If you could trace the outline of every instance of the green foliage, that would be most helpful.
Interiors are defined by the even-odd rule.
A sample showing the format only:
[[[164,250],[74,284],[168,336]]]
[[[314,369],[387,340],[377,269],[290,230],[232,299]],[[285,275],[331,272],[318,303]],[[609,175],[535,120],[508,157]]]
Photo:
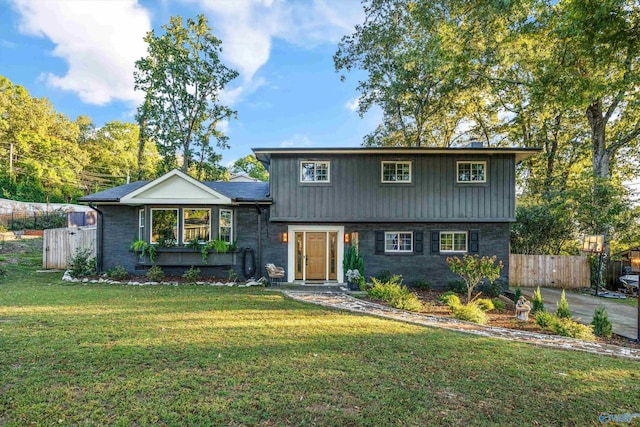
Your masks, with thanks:
[[[546,311],[539,311],[534,315],[536,324],[543,329],[548,329],[551,324],[554,321],[555,317],[553,314]]]
[[[257,179],[264,182],[269,182],[269,174],[264,167],[262,163],[258,161],[254,154],[250,154],[246,156],[235,161],[231,169],[231,173],[246,173],[249,177]]]
[[[135,88],[146,95],[145,101],[138,111],[138,116],[144,119],[147,138],[157,142],[158,151],[165,159],[164,166],[168,169],[176,165],[175,156],[178,151],[182,153],[182,171],[187,172],[195,154],[203,161],[214,153],[209,141],[215,139],[219,148],[227,148],[227,138],[220,130],[220,123],[236,115],[234,111],[220,103],[220,94],[227,84],[238,76],[237,72],[227,67],[220,61],[221,41],[215,37],[203,14],[194,19],[187,19],[185,27],[180,16],[170,18],[169,24],[162,26],[164,33],[158,36],[151,30],[144,39],[148,46],[147,56],[137,61],[134,74]]]
[[[503,312],[506,311],[506,306],[505,302],[498,298],[493,298],[492,301],[495,310],[499,312]]]
[[[608,318],[608,313],[605,307],[599,306],[594,312],[593,319],[591,323],[595,335],[610,338],[613,333],[612,324]]]
[[[485,256],[481,258],[477,254],[473,255],[465,254],[461,260],[456,256],[447,258],[446,260],[451,271],[459,276],[464,280],[467,290],[467,302],[471,301],[472,294],[474,289],[482,280],[487,279],[492,283],[500,277],[500,272],[503,267],[502,260],[496,264],[497,256],[489,257]]]
[[[409,291],[405,286],[401,285],[401,277],[396,275],[386,282],[381,282],[376,278],[372,278],[373,285],[366,291],[371,298],[384,301],[388,303],[393,307],[403,310],[412,311],[420,311],[422,308],[422,304],[419,300],[416,295]]]
[[[236,242],[230,243],[220,239],[215,239],[210,241],[205,244],[199,245],[201,251],[203,264],[207,264],[208,252],[212,251],[215,253],[228,253],[236,250]]]
[[[414,285],[415,288],[425,290],[431,290],[434,284],[430,281],[425,279],[422,279],[417,281]]]
[[[191,240],[187,242],[186,242],[184,246],[192,249],[199,250],[201,249],[201,242],[199,239],[195,238]]]
[[[531,303],[532,303],[532,307],[531,314],[533,315],[537,313],[537,312],[544,311],[544,304],[539,285],[536,290],[537,291],[534,291],[533,297]]]
[[[568,318],[561,318],[545,311],[540,311],[535,314],[536,324],[545,330],[557,335],[589,341],[594,341],[595,337],[591,326],[583,325]]]
[[[517,287],[514,293],[515,302],[519,301],[519,300],[522,295],[522,290],[519,288],[521,287]]]
[[[143,240],[135,238],[130,247],[130,250],[134,252],[139,252],[140,259],[144,259],[145,255],[149,255],[151,263],[155,263],[157,255],[157,249],[156,245],[147,243]]]
[[[390,271],[386,270],[384,270],[374,277],[379,281],[382,282],[387,282],[391,280],[393,276]]]
[[[452,308],[461,304],[460,298],[459,298],[457,294],[447,292],[440,297],[439,300],[447,305],[451,308]]]
[[[484,311],[490,311],[496,309],[492,300],[487,298],[477,298],[477,299],[473,301]]]
[[[96,274],[95,267],[95,257],[92,256],[92,251],[88,249],[77,249],[74,253],[67,261],[67,265],[71,276],[75,278],[86,276],[94,275]]]
[[[568,303],[566,299],[565,290],[563,289],[561,294],[561,298],[558,304],[556,312],[556,316],[560,318],[564,318],[571,319],[572,317],[571,311],[570,311]]]
[[[182,277],[190,281],[196,282],[201,276],[200,275],[201,272],[199,268],[195,268],[192,266],[182,274]]]
[[[229,269],[228,274],[228,280],[231,282],[236,282],[238,278],[238,276],[237,272],[233,269]]]
[[[118,265],[113,268],[108,270],[106,273],[108,277],[114,280],[124,280],[128,278],[129,274],[127,270],[122,266]]]
[[[454,279],[456,280],[449,280],[446,287],[447,290],[450,291],[460,294],[466,293],[467,289],[466,284],[465,284],[464,280],[458,279]]]
[[[516,222],[511,225],[511,252],[518,254],[559,254],[565,249],[575,234],[575,227],[571,217],[568,213],[572,211],[563,203],[553,203],[546,201],[532,200],[530,204],[518,204],[516,211]]]
[[[365,274],[363,257],[359,255],[358,250],[356,246],[352,244],[346,249],[343,258],[343,270],[345,273],[349,270],[358,270],[363,281],[364,280]]]
[[[165,275],[161,267],[157,265],[154,265],[148,269],[145,275],[150,281],[155,282],[160,282],[164,279]]]
[[[496,280],[497,281],[486,283],[482,283],[479,289],[482,294],[487,297],[493,298],[502,295],[504,289],[502,281]]]
[[[448,296],[453,295],[457,296],[456,292],[452,291],[447,291],[440,296],[438,300],[441,302],[447,303],[446,302],[445,300]]]
[[[453,312],[453,316],[457,319],[471,322],[483,325],[487,323],[487,318],[486,314],[480,306],[474,302],[466,304],[460,304],[452,307]]]

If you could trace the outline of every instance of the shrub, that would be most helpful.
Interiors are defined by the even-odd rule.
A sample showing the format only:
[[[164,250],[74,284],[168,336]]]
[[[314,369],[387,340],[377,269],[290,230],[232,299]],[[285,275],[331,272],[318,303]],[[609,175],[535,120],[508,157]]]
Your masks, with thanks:
[[[440,301],[446,304],[451,308],[452,308],[461,304],[460,298],[455,293],[452,293],[448,294],[444,294],[440,297]]]
[[[502,295],[504,289],[502,281],[497,280],[492,283],[491,282],[482,284],[480,288],[481,293],[485,296],[491,298],[497,297]]]
[[[390,272],[391,271],[386,270],[381,272],[375,277],[379,282],[389,282],[396,275],[392,276]]]
[[[506,310],[506,306],[505,302],[504,302],[498,298],[491,299],[494,306],[494,309],[500,312],[504,312]]]
[[[401,277],[397,275],[391,277],[389,281],[385,282],[382,282],[376,278],[372,278],[373,285],[367,291],[368,295],[372,298],[384,301],[396,308],[409,311],[419,311],[422,309],[422,305],[416,295],[409,291],[406,287],[401,285]]]
[[[559,318],[554,315],[554,321],[552,321],[549,327],[552,332],[558,335],[589,341],[594,341],[595,337],[593,333],[593,329],[591,326],[583,325],[567,318]]]
[[[480,307],[479,305],[474,302],[472,302],[464,305],[461,304],[453,308],[453,314],[456,319],[468,321],[479,324],[487,324],[487,317],[484,311]]]
[[[343,271],[354,270],[358,270],[363,279],[365,276],[364,264],[363,257],[358,254],[358,248],[353,244],[345,250],[343,261]]]
[[[548,312],[544,311],[540,311],[535,314],[535,321],[537,325],[543,329],[547,329],[554,320],[554,315]]]
[[[162,281],[165,275],[160,266],[156,265],[154,265],[146,272],[146,276],[150,281],[157,282]]]
[[[190,281],[196,282],[195,281],[200,278],[200,274],[201,272],[199,268],[195,268],[192,266],[182,274],[182,277]]]
[[[464,281],[460,279],[454,279],[456,280],[452,280],[448,281],[446,289],[449,291],[459,294],[465,293],[467,289]]]
[[[91,250],[87,249],[76,249],[75,254],[68,258],[67,264],[70,271],[70,275],[75,278],[85,276],[92,275],[96,273],[95,268],[95,259],[92,255]]]
[[[560,300],[555,314],[560,318],[572,319],[572,316],[566,297],[564,289],[563,289]]]
[[[129,278],[129,273],[123,266],[119,265],[107,271],[107,276],[114,280],[123,280]]]
[[[591,325],[593,325],[594,332],[596,336],[601,336],[609,338],[613,335],[612,324],[608,318],[608,314],[607,310],[603,306],[599,306],[594,312],[593,321],[592,319]]]
[[[466,286],[467,297],[467,301],[470,302],[475,287],[486,279],[491,283],[495,282],[500,276],[500,272],[503,267],[502,261],[497,260],[496,256],[491,257],[475,255],[464,254],[462,260],[456,256],[447,258],[446,261],[451,271],[459,276],[463,279]]]
[[[229,269],[228,274],[228,280],[231,282],[236,282],[238,278],[238,275],[236,271],[232,269]]]
[[[485,298],[479,298],[474,301],[483,311],[490,311],[495,309],[495,307],[491,299]]]
[[[522,292],[520,288],[521,287],[517,287],[514,293],[515,296],[513,297],[515,298],[514,301],[515,302],[519,301],[520,297],[522,296]]]
[[[532,307],[531,314],[534,314],[541,311],[544,311],[544,305],[540,290],[540,289],[539,285],[533,295],[532,301]]]
[[[420,279],[422,280],[417,281],[414,285],[415,288],[420,289],[427,290],[427,291],[431,290],[433,286],[432,282],[429,281],[425,279]]]

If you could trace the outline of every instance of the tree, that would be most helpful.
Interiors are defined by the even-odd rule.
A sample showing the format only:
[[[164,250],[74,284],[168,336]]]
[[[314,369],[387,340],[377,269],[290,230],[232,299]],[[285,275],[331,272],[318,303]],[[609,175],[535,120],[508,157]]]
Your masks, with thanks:
[[[231,169],[231,173],[246,173],[250,177],[266,182],[269,180],[269,174],[262,163],[258,161],[254,154],[250,154],[246,156],[235,161]]]
[[[482,280],[487,279],[492,283],[500,277],[500,272],[503,267],[502,260],[496,264],[497,256],[490,257],[486,256],[480,258],[478,254],[472,255],[465,254],[462,260],[456,256],[447,258],[446,260],[451,271],[461,277],[464,281],[467,288],[467,303],[472,301],[471,297],[474,289]]]
[[[143,38],[148,44],[148,55],[137,61],[134,74],[135,88],[145,93],[145,101],[138,111],[138,120],[144,120],[144,136],[154,139],[158,147],[158,152],[163,156],[165,170],[175,166],[178,153],[182,155],[181,169],[186,172],[195,151],[209,149],[211,137],[216,139],[218,148],[228,148],[227,137],[218,129],[221,122],[235,116],[236,112],[220,104],[219,96],[225,85],[238,76],[237,72],[224,65],[219,58],[222,42],[213,35],[204,15],[199,15],[196,20],[188,19],[184,28],[181,16],[170,18],[169,24],[163,26],[164,34],[158,36],[152,30]]]

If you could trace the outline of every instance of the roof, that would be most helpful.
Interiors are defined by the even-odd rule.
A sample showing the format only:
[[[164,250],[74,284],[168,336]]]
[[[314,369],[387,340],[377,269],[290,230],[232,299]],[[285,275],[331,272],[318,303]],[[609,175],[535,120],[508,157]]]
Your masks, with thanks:
[[[269,197],[269,182],[229,182],[207,181],[201,183],[211,189],[220,193],[236,202],[261,202],[272,201]],[[80,198],[79,202],[87,203],[106,202],[117,203],[125,196],[139,189],[151,181],[137,181],[109,189]]]
[[[271,154],[301,154],[305,155],[318,154],[337,154],[341,155],[366,154],[409,154],[413,155],[420,154],[424,155],[447,154],[483,154],[487,155],[502,154],[514,154],[517,163],[542,151],[540,148],[502,147],[493,148],[479,147],[466,147],[454,147],[450,148],[432,147],[350,147],[324,148],[253,148],[256,158],[264,164],[270,164]]]

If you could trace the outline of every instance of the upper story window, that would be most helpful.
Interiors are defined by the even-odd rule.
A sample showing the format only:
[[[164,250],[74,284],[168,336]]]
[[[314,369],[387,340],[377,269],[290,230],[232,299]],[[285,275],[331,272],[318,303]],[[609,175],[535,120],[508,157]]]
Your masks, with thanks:
[[[383,183],[411,183],[411,161],[382,161],[382,176],[381,178]]]
[[[467,252],[467,232],[450,232],[440,232],[440,252]]]
[[[190,242],[195,240],[199,242],[206,242],[210,240],[211,232],[211,224],[210,220],[211,214],[211,209],[183,209],[183,242]]]
[[[413,232],[385,232],[385,252],[413,252]]]
[[[457,164],[457,183],[486,183],[486,161],[458,161]]]
[[[302,161],[300,164],[300,182],[308,182],[310,183],[315,182],[330,183],[330,161]]]

